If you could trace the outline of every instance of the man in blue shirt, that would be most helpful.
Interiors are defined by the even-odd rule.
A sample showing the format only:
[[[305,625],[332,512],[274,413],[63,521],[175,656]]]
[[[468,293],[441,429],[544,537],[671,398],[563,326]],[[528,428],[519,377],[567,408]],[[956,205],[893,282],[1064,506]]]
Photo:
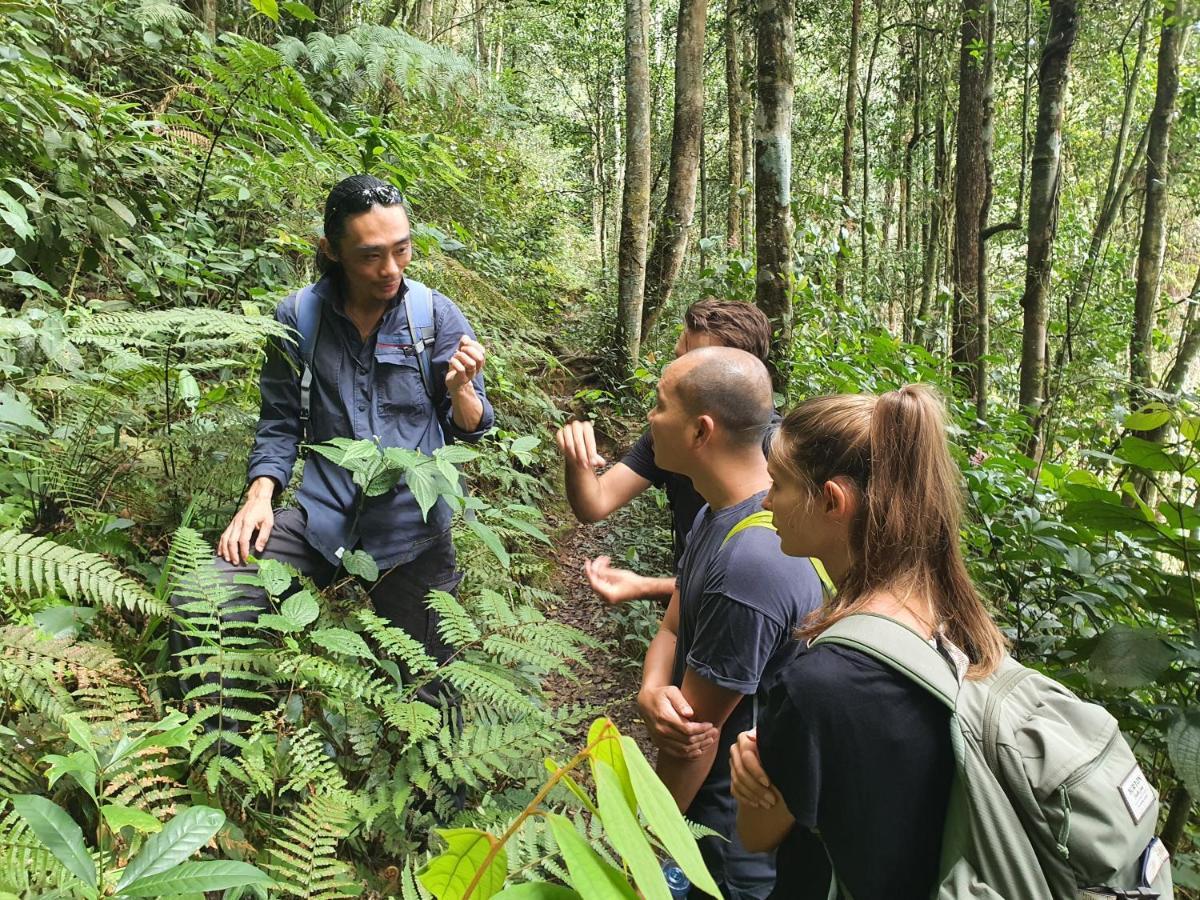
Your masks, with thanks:
[[[360,547],[374,558],[383,575],[367,588],[379,613],[408,631],[440,658],[446,654],[424,602],[429,590],[455,591],[459,580],[450,530],[452,512],[444,500],[430,509],[427,521],[405,483],[380,497],[363,497],[348,471],[315,453],[306,458],[296,507],[274,511],[273,500],[289,483],[301,440],[320,442],[336,437],[376,440],[382,447],[402,447],[430,454],[449,440],[476,441],[493,425],[494,415],[483,385],[484,350],[460,310],[447,298],[433,291],[433,346],[423,348],[410,332],[404,272],[412,257],[410,223],[398,190],[372,176],[358,175],[342,180],[328,195],[317,263],[323,277],[311,288],[320,304],[316,343],[312,350],[309,434],[306,438],[301,417],[301,351],[296,341],[271,342],[261,376],[261,411],[249,464],[247,498],[219,540],[216,566],[234,584],[236,574],[253,570],[248,555],[284,560],[322,586],[334,579],[343,554]],[[278,305],[275,319],[297,332],[299,301],[295,294]],[[238,605],[267,606],[264,592],[240,584]],[[431,353],[431,397],[423,379],[418,353]]]

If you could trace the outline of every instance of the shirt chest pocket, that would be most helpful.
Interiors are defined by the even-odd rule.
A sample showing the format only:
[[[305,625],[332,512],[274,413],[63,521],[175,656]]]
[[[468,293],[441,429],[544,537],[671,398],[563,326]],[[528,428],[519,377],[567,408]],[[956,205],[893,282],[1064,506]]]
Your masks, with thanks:
[[[430,403],[423,382],[418,358],[406,333],[391,334],[379,333],[375,352],[376,376],[379,386],[379,403],[382,410],[392,412],[421,412],[430,410]]]

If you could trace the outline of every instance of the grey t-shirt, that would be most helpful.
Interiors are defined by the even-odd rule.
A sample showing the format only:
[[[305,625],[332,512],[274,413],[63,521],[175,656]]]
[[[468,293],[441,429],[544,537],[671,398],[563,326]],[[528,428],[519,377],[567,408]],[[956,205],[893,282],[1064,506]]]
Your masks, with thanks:
[[[687,669],[719,686],[745,695],[723,726],[713,767],[686,814],[730,839],[735,836],[736,804],[730,794],[729,751],[738,734],[753,727],[758,697],[800,648],[791,634],[823,600],[821,583],[809,559],[783,555],[776,532],[764,527],[749,527],[725,542],[727,534],[740,520],[761,509],[764,491],[736,505],[715,511],[706,505],[698,512],[679,565],[680,617],[673,683],[681,686]],[[774,878],[774,863],[771,854],[749,854],[737,841],[731,844],[711,838],[701,841],[705,857],[717,880],[746,891],[748,896],[767,896]]]

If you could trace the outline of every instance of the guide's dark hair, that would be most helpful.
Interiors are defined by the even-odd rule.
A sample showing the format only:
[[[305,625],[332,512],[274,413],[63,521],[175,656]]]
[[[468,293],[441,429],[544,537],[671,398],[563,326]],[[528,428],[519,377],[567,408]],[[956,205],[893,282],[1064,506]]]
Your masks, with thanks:
[[[323,232],[327,241],[336,248],[345,235],[347,222],[350,216],[366,212],[376,206],[390,207],[401,206],[408,212],[404,197],[397,188],[372,175],[358,174],[346,178],[336,184],[329,193],[324,205]],[[342,265],[330,258],[318,246],[315,262],[318,272],[324,274],[339,270]]]

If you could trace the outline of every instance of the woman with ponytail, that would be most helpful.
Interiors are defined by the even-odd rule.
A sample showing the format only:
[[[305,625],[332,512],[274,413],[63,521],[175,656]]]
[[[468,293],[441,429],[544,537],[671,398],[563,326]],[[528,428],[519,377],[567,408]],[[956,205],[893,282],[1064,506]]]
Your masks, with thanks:
[[[752,851],[779,848],[775,898],[827,898],[832,863],[844,894],[858,900],[927,898],[933,890],[954,764],[947,709],[916,685],[878,660],[845,646],[823,643],[801,653],[779,676],[754,731],[742,734],[732,752],[733,793],[739,802],[738,827],[743,844]],[[784,554],[820,558],[837,586],[837,593],[801,628],[798,638],[809,641],[837,621],[860,612],[892,617],[928,639],[957,647],[967,659],[967,678],[987,676],[1002,660],[1006,645],[966,572],[959,542],[961,507],[960,475],[946,447],[944,406],[935,392],[917,384],[880,396],[844,395],[810,399],[784,418],[768,460],[773,485],[763,506],[773,511]]]

